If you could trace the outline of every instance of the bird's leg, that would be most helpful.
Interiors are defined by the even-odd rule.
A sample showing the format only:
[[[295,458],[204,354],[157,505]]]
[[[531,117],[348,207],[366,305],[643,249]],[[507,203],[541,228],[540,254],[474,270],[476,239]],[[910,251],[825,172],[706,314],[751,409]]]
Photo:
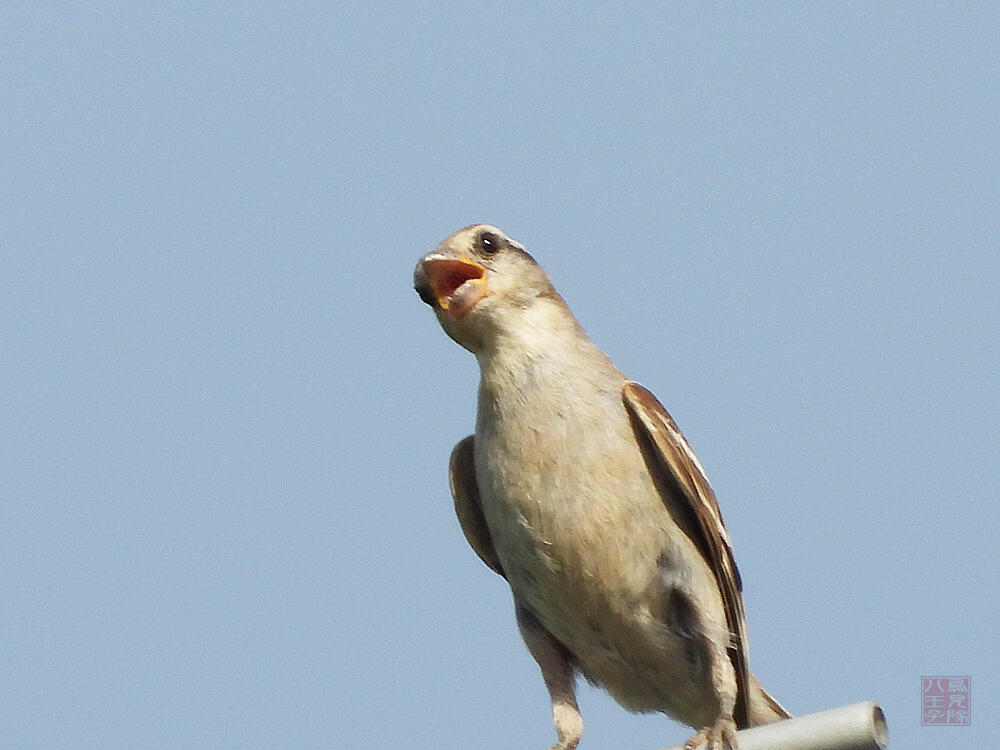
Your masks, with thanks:
[[[707,637],[704,642],[708,650],[711,667],[710,676],[714,692],[719,703],[719,714],[713,724],[700,730],[685,743],[684,750],[739,750],[736,735],[736,724],[733,717],[736,695],[736,685],[735,674],[724,645]]]
[[[575,677],[572,657],[563,645],[552,636],[537,620],[534,616],[522,607],[517,606],[517,620],[520,631],[529,651],[538,664],[551,701],[552,714],[559,741],[548,750],[575,750],[582,736],[583,724],[575,697]]]

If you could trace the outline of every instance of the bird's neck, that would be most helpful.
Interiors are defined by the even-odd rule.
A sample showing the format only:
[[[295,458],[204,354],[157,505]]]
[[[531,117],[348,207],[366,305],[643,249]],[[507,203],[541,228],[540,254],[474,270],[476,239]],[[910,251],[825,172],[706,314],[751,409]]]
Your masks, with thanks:
[[[617,371],[605,354],[592,343],[558,295],[515,311],[516,318],[503,322],[489,342],[476,356],[481,370],[481,392],[489,397],[506,400],[529,398],[532,390],[537,388],[554,389],[579,387],[579,380],[606,370]]]

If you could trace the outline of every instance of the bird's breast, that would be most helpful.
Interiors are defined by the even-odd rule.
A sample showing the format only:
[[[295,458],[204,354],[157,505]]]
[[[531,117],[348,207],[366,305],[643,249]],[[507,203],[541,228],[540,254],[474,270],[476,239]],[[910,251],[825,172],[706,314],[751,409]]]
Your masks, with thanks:
[[[654,574],[664,527],[670,520],[656,492],[634,439],[619,395],[597,393],[587,401],[560,399],[548,406],[522,401],[518,408],[498,410],[484,419],[481,412],[476,434],[476,471],[483,511],[497,553],[517,598],[544,620],[546,611],[585,617],[589,609],[610,607],[644,595]]]

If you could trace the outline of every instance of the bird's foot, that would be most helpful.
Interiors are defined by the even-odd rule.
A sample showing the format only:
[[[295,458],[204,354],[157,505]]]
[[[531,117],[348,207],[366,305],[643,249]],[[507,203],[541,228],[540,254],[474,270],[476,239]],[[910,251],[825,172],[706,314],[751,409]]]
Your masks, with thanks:
[[[579,711],[574,701],[555,701],[553,705],[553,716],[559,742],[551,746],[548,750],[575,750],[582,736],[583,724]]]
[[[736,726],[734,720],[730,717],[720,717],[712,726],[701,729],[684,744],[684,750],[739,750],[736,734]]]

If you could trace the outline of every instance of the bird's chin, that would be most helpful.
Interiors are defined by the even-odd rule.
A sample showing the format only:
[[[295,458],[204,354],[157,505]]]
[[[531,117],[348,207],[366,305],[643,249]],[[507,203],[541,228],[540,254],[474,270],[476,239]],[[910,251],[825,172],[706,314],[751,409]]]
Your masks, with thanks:
[[[436,316],[441,327],[448,336],[452,340],[464,349],[474,354],[478,354],[482,348],[482,338],[483,334],[482,327],[484,321],[477,314],[456,316],[453,309],[450,305],[448,310],[439,307],[436,311]]]

